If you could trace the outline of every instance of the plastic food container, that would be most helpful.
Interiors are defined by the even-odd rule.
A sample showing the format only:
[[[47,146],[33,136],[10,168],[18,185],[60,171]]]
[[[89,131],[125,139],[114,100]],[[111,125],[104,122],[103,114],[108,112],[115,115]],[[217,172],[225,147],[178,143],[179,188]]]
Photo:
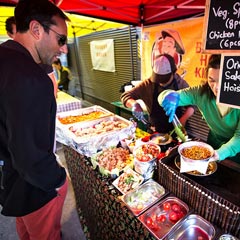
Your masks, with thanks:
[[[166,192],[164,188],[156,182],[154,180],[150,179],[135,189],[123,195],[122,199],[128,208],[132,211],[135,216],[138,216],[146,210],[155,203],[159,201],[165,194]]]
[[[90,160],[95,170],[98,166],[99,171],[102,175],[110,177],[114,179],[121,174],[124,170],[125,169],[129,168],[133,168],[133,157],[131,153],[128,150],[121,147],[117,148],[118,147],[109,147],[93,155]]]
[[[158,239],[165,239],[165,238],[170,232],[173,228],[176,225],[186,216],[189,211],[189,209],[187,205],[179,199],[175,197],[168,197],[159,203],[158,203],[153,206],[140,216],[138,218],[154,236]]]
[[[156,144],[148,142],[149,143],[144,143],[137,146],[133,149],[134,163],[134,167],[135,171],[142,175],[144,178],[146,180],[152,177],[153,175],[154,169],[156,165],[156,162],[157,158],[161,152],[161,148]]]
[[[127,168],[117,179],[116,178],[112,184],[123,194],[127,193],[127,192],[132,190],[139,186],[143,181],[144,180],[142,176],[134,171],[130,168]]]
[[[215,235],[215,229],[212,225],[212,224],[207,221],[199,215],[192,214],[188,216],[177,226],[171,232],[166,238],[166,240],[173,240],[171,239],[178,240],[190,239],[195,240],[193,239],[199,240],[197,239],[206,240],[212,240]]]
[[[56,123],[59,125],[65,125],[83,122],[96,120],[97,119],[104,117],[113,115],[113,113],[99,106],[95,105],[95,106],[69,111],[58,113],[56,117]]]

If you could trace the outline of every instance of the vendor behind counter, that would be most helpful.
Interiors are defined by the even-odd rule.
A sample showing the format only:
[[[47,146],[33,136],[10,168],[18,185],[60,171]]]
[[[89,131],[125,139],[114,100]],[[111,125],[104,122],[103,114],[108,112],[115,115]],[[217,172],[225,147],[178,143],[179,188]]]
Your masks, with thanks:
[[[163,109],[159,104],[157,100],[158,95],[163,91],[167,89],[171,89],[176,90],[185,88],[189,86],[186,81],[179,76],[176,72],[177,68],[174,60],[171,56],[167,54],[163,54],[156,58],[153,65],[152,71],[152,75],[150,78],[143,81],[139,84],[130,90],[125,92],[121,95],[121,100],[124,105],[125,106],[132,109],[133,114],[138,120],[142,120],[138,117],[143,115],[143,110],[141,106],[136,100],[141,99],[145,104],[150,117],[149,119],[154,131],[161,133],[168,133],[173,129],[173,125],[168,122],[168,117]],[[194,113],[194,107],[187,107],[183,114],[182,109],[178,108],[177,114],[181,122],[184,126],[189,117]]]
[[[240,110],[216,103],[216,98],[219,88],[220,65],[221,59],[221,55],[211,55],[208,63],[206,84],[178,91],[166,90],[161,93],[158,98],[159,103],[164,109],[169,116],[169,121],[171,122],[178,106],[185,106],[190,104],[195,105],[198,107],[210,129],[207,141],[215,150],[215,160],[223,161],[227,158],[237,163],[240,163]]]

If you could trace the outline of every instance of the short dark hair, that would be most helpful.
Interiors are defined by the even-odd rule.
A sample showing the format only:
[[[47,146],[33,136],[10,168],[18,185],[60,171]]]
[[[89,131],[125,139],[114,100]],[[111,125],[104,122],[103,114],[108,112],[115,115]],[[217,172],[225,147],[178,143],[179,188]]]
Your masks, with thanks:
[[[206,70],[208,73],[209,68],[219,69],[220,67],[221,58],[221,54],[213,54],[209,57],[208,64]]]
[[[16,24],[15,17],[13,16],[10,17],[8,17],[5,22],[5,25],[6,31],[12,34],[13,34],[13,26],[11,26]]]
[[[64,12],[53,3],[47,0],[20,0],[16,6],[14,14],[15,16],[16,23],[16,27],[17,31],[22,33],[27,31],[29,29],[29,25],[32,20],[35,20],[39,22],[44,28],[46,32],[48,32],[51,25],[56,25],[56,22],[52,19],[54,16],[58,16],[63,19],[67,21],[71,20],[66,16]]]
[[[206,69],[206,77],[208,77],[208,72],[210,68],[216,69],[220,69],[221,55],[222,54],[214,54],[210,55]],[[201,96],[205,93],[207,93],[208,94],[210,98],[215,98],[215,96],[210,87],[209,86],[208,82],[207,80],[205,84],[203,84],[203,87],[200,94]]]

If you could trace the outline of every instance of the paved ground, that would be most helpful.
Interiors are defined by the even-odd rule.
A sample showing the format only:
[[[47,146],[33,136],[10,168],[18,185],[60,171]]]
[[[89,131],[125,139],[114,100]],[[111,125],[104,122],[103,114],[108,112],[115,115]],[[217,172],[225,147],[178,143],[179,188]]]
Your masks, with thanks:
[[[72,186],[70,180],[69,182],[69,186],[67,196],[64,205],[63,211],[62,220],[61,219],[62,224],[63,240],[86,240],[85,236],[84,235],[79,221],[78,214],[76,210],[75,197]],[[15,218],[10,217],[6,217],[0,214],[0,240],[18,240],[18,237],[16,232],[15,223]],[[60,160],[65,167],[66,165],[64,155],[60,146],[57,152],[59,156]],[[0,212],[1,210],[1,205],[0,207]]]

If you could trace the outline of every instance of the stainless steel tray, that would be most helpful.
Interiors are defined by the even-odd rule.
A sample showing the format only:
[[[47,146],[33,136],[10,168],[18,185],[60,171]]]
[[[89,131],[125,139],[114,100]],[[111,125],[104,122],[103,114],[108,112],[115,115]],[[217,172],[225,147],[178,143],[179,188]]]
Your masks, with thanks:
[[[86,122],[72,124],[68,125],[68,127],[66,130],[69,135],[77,144],[87,142],[93,137],[96,141],[105,136],[110,136],[114,137],[113,134],[117,134],[119,132],[123,129],[125,129],[129,127],[133,124],[132,122],[125,119],[116,115],[113,116],[105,117],[98,119]],[[121,126],[114,128],[116,129],[111,129],[111,124],[109,128],[109,123],[119,123],[120,125]],[[101,125],[102,128],[103,126],[103,131],[99,129]]]
[[[70,146],[80,153],[86,156],[90,157],[97,152],[103,150],[101,149],[116,146],[119,142],[119,141],[130,136],[133,137],[135,134],[136,127],[134,123],[123,118],[117,115],[101,118],[93,121],[71,124],[66,127],[66,126],[59,131],[61,134],[57,135],[57,136],[61,135],[62,141],[65,141]],[[87,132],[87,129],[93,128],[104,122],[108,122],[109,121],[117,122],[125,126],[116,130],[112,130],[94,135],[86,134],[80,137],[75,134],[72,130],[76,131],[78,129],[83,130]]]
[[[65,117],[74,116],[89,114],[93,112],[99,111],[99,112],[103,113],[103,115],[97,118],[97,119],[108,116],[114,115],[115,114],[105,109],[100,106],[96,105],[93,106],[85,108],[78,109],[70,111],[68,111],[57,113],[56,118],[56,122],[57,126],[62,127],[67,127],[70,125],[78,123],[82,123],[90,120],[84,120],[80,122],[64,124],[58,119],[60,119]],[[95,120],[97,120],[96,119],[92,119]],[[91,119],[90,121],[92,121]]]
[[[122,199],[126,206],[132,211],[135,216],[139,216],[141,214],[154,204],[160,200],[166,194],[166,190],[160,185],[156,182],[154,180],[150,179],[135,189],[129,192],[122,196]]]
[[[141,215],[138,218],[154,236],[158,239],[165,239],[165,238],[176,225],[188,214],[189,210],[188,206],[182,201],[175,197],[171,197],[171,196],[162,200],[161,202],[157,203]]]
[[[215,235],[215,229],[211,223],[210,223],[200,216],[195,214],[190,214],[177,226],[176,226],[166,238],[166,240],[170,240],[175,239],[173,240],[193,239],[199,239],[206,240],[213,239]]]

